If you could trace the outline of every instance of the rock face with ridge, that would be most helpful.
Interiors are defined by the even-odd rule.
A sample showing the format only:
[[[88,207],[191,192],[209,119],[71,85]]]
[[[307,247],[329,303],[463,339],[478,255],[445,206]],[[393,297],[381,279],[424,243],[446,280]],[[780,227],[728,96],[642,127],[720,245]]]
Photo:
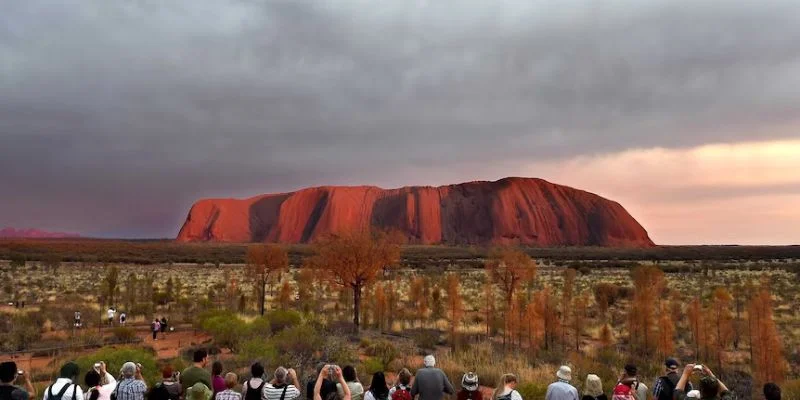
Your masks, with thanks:
[[[369,186],[328,186],[309,188],[288,193],[268,194],[245,199],[203,199],[193,205],[176,240],[183,241],[308,243],[328,234],[361,229],[387,229],[402,232],[410,243],[461,245],[467,244],[490,245],[516,244],[538,246],[592,246],[647,247],[654,245],[644,228],[618,203],[588,192],[533,178],[507,178],[492,182],[479,181],[438,187],[406,187],[395,189],[385,189]]]

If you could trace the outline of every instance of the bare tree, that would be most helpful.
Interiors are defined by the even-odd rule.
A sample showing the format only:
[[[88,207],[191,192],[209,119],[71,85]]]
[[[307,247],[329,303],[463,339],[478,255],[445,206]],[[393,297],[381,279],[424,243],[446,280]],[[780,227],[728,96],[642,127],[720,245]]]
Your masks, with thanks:
[[[282,274],[288,267],[288,255],[286,251],[283,247],[276,245],[257,245],[248,248],[246,260],[247,260],[246,271],[247,275],[253,278],[256,284],[259,297],[260,314],[264,315],[265,310],[266,290],[266,286],[272,276]]]

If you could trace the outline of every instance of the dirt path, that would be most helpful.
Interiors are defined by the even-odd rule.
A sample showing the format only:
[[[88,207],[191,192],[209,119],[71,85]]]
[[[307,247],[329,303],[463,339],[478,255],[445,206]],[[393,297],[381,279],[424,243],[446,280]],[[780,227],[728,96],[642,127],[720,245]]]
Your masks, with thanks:
[[[156,358],[160,360],[178,357],[182,348],[206,342],[210,337],[203,333],[195,333],[190,325],[181,326],[175,331],[164,334],[159,334],[158,339],[154,341],[148,326],[129,326],[135,330],[137,338],[141,339],[140,344],[153,347],[156,352]],[[40,371],[49,369],[55,357],[51,356],[41,356],[33,357],[32,352],[16,354],[10,357],[18,364],[20,368],[29,371]],[[53,331],[46,334],[46,338],[68,339],[72,331]],[[103,337],[107,338],[112,336],[111,329],[103,329]],[[86,349],[77,353],[79,355],[91,353],[97,349]],[[68,350],[67,346],[63,350]]]

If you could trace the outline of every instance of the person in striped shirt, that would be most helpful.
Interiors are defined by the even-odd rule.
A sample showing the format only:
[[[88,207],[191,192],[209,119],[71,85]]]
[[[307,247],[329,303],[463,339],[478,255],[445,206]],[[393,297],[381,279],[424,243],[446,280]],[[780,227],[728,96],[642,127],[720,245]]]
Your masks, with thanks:
[[[217,393],[215,399],[216,400],[242,400],[242,394],[232,389],[236,386],[238,381],[238,377],[235,373],[229,372],[224,377],[224,381],[226,389]]]
[[[281,366],[277,368],[274,374],[274,379],[269,383],[264,386],[262,397],[263,400],[298,400],[301,394],[298,388],[300,386],[298,380],[297,375],[294,369],[287,369]]]

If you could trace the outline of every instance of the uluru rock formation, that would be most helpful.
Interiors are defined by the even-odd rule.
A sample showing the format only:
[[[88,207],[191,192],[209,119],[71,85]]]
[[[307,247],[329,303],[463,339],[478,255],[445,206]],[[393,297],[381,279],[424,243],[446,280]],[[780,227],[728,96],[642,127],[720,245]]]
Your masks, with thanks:
[[[397,230],[405,234],[410,244],[520,244],[538,246],[607,246],[646,247],[654,246],[646,231],[620,204],[591,193],[533,178],[506,178],[492,182],[480,181],[437,187],[406,187],[395,189],[385,189],[369,186],[343,187],[329,186],[309,188],[287,193],[262,195],[246,199],[206,199],[195,202],[177,238],[180,241],[307,243],[331,233],[370,228]]]

